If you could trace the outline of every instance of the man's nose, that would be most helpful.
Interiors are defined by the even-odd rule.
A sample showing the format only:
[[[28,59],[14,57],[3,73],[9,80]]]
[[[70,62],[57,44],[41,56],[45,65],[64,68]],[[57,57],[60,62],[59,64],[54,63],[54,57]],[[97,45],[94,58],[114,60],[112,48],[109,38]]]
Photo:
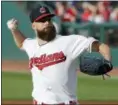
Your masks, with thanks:
[[[49,21],[45,21],[45,23],[47,26],[50,22]]]

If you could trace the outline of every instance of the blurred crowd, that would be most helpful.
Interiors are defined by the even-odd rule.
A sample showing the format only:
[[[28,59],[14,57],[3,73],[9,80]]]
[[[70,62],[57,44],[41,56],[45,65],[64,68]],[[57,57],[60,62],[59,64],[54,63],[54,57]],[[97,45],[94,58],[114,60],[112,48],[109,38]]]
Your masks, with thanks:
[[[118,5],[117,5],[115,5],[118,4],[117,1],[116,4],[113,5],[112,5],[112,1],[108,1],[88,2],[75,1],[69,2],[63,1],[61,2],[56,2],[55,5],[55,14],[56,12],[57,16],[59,16],[62,21],[67,22],[92,22],[90,21],[97,23],[101,23],[111,21],[118,21]],[[116,6],[114,7],[113,7],[114,5]]]
[[[57,34],[58,33],[62,35],[66,35],[76,33],[76,34],[89,35],[89,30],[76,30],[71,27],[63,26],[62,22],[63,24],[64,22],[75,23],[87,23],[92,22],[98,24],[109,22],[118,22],[118,1],[24,1],[19,1],[18,4],[25,4],[25,9],[26,13],[28,13],[35,7],[42,4],[47,6],[56,14],[58,19],[55,22],[54,20],[54,24],[57,30]],[[116,46],[117,44],[118,46],[118,28],[116,29],[107,29],[107,31],[105,32],[107,43],[112,43],[117,42]],[[100,35],[100,31],[98,28],[94,27],[94,28],[92,31],[92,32],[95,38],[97,35],[97,39]]]
[[[36,4],[40,4],[42,3],[46,5],[50,8],[52,8],[56,15],[60,18],[62,22],[92,22],[90,21],[97,23],[101,23],[111,21],[118,21],[118,1],[87,1],[89,2],[81,1],[28,1],[26,7],[27,11],[29,11],[34,7],[35,7]],[[19,3],[25,3],[20,1],[19,1]]]

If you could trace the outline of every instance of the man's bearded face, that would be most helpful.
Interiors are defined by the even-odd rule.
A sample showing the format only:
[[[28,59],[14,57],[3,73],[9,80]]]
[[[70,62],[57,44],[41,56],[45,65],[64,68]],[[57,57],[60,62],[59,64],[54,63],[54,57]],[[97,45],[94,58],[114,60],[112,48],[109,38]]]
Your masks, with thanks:
[[[41,22],[36,22],[36,26],[37,28],[36,29],[37,33],[37,37],[41,39],[46,41],[50,41],[54,39],[56,35],[56,29],[52,22],[51,23],[51,19],[49,18],[45,18],[41,20],[39,21]]]

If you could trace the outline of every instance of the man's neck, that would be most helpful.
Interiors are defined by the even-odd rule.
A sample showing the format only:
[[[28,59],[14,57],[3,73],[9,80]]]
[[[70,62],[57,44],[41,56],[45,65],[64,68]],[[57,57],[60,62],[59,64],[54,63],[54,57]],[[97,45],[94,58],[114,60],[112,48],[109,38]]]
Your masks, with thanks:
[[[37,38],[38,42],[39,45],[43,45],[47,43],[48,43],[48,42],[39,38]]]

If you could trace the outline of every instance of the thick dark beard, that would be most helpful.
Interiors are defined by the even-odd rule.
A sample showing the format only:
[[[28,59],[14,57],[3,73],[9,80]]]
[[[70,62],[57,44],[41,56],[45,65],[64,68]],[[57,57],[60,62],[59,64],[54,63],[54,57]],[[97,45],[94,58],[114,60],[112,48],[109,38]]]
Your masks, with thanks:
[[[37,37],[45,41],[49,41],[48,42],[53,40],[56,36],[56,30],[54,26],[50,27],[48,27],[48,28],[41,31],[38,31],[37,29]]]

